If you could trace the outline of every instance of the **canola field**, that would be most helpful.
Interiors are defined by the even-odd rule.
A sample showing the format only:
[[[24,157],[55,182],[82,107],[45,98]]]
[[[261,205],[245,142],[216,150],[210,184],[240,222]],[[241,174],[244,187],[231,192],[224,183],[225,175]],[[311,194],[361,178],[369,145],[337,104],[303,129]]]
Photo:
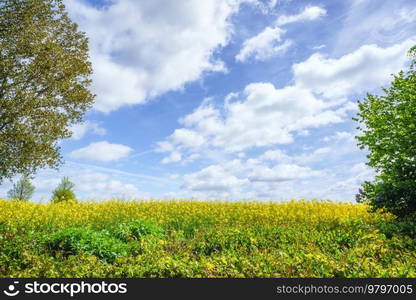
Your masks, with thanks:
[[[0,277],[105,277],[109,278],[132,277],[367,277],[416,277],[416,246],[415,223],[395,220],[390,214],[370,213],[367,206],[360,204],[335,203],[323,201],[295,201],[283,203],[248,202],[156,201],[126,202],[113,200],[108,202],[43,204],[0,200]]]

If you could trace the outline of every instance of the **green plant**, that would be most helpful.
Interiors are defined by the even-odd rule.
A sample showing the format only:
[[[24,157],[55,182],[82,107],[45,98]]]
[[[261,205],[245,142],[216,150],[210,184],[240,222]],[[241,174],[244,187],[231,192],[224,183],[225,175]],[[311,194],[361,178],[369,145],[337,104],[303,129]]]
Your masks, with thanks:
[[[19,181],[14,184],[12,189],[8,191],[8,197],[14,200],[21,201],[28,201],[32,196],[35,190],[35,187],[31,184],[30,179],[28,175],[23,175]]]
[[[122,256],[126,256],[128,248],[123,242],[113,237],[106,231],[96,231],[86,228],[77,227],[73,228],[67,228],[54,233],[46,239],[46,247],[51,251],[61,251],[65,255],[76,255],[84,253],[85,254],[94,255],[100,258],[108,261],[112,261],[116,258]]]
[[[144,220],[135,220],[125,223],[119,224],[113,231],[114,236],[119,239],[126,242],[133,240],[139,240],[143,237],[148,235],[152,235],[158,237],[162,237],[164,233],[163,229],[150,221]]]
[[[374,168],[377,174],[376,179],[373,183],[368,182],[363,185],[363,191],[358,195],[357,200],[361,201],[365,200],[375,208],[383,208],[401,217],[416,214],[416,87],[416,46],[410,49],[409,54],[413,59],[407,72],[402,71],[395,75],[389,87],[383,89],[383,95],[367,94],[366,98],[358,103],[359,111],[355,120],[360,123],[359,130],[363,133],[356,137],[359,142],[360,149],[369,149],[368,165]]]
[[[57,167],[61,162],[59,140],[70,137],[72,133],[69,127],[81,121],[84,113],[93,104],[94,96],[89,90],[92,67],[89,61],[88,40],[85,34],[78,30],[78,26],[69,18],[62,0],[29,0],[9,1],[1,0],[0,5],[0,156],[0,182],[5,178],[12,178],[15,174],[22,173],[32,174],[37,170],[44,167]]]
[[[53,195],[51,201],[53,203],[57,203],[65,201],[76,201],[76,199],[75,194],[73,190],[75,186],[71,181],[69,181],[68,177],[63,177],[60,183],[57,188],[53,191]]]
[[[0,277],[23,278],[52,277],[86,278],[155,277],[321,277],[416,277],[416,237],[415,222],[409,219],[404,220],[379,210],[370,212],[367,205],[346,203],[333,203],[326,201],[293,201],[286,203],[230,203],[199,201],[121,201],[45,204],[0,200]]]

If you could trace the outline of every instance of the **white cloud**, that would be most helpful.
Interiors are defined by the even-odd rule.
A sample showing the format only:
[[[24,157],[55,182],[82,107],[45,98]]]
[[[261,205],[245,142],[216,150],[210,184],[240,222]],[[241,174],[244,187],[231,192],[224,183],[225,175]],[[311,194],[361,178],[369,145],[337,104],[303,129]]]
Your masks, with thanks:
[[[367,166],[363,163],[358,163],[346,170],[345,174],[345,178],[336,181],[325,189],[322,191],[327,194],[327,197],[331,198],[336,199],[340,197],[340,195],[344,195],[345,199],[349,199],[351,201],[355,200],[355,195],[360,187],[364,181],[369,181],[373,180],[375,175],[374,170]]]
[[[352,93],[370,92],[391,80],[391,74],[395,73],[404,68],[405,64],[408,60],[407,51],[416,41],[410,39],[387,48],[382,48],[375,45],[365,45],[353,52],[343,56],[337,59],[329,58],[321,54],[314,54],[305,61],[294,65],[293,64],[294,80],[297,86],[307,89],[328,98],[343,97]]]
[[[226,171],[222,166],[212,165],[194,173],[184,175],[184,183],[183,188],[188,190],[195,191],[203,191],[228,192],[232,190],[240,187],[248,183],[248,179],[239,179],[235,176]]]
[[[199,147],[204,144],[205,140],[204,137],[193,131],[187,129],[181,128],[183,129],[176,129],[173,134],[172,133],[171,139],[174,144],[180,144],[184,146],[185,147],[192,148],[196,147],[195,148]]]
[[[105,199],[110,199],[113,197],[143,198],[147,198],[149,196],[144,193],[139,191],[139,190],[135,185],[128,183],[124,183],[118,180],[114,180],[100,173],[92,173],[88,174],[83,174],[78,178],[74,180],[77,190],[85,194],[85,198],[91,198],[92,200],[99,199],[103,199],[103,192],[105,195]]]
[[[333,135],[332,136],[328,136],[322,139],[323,141],[327,142],[335,140],[336,141],[355,142],[355,135],[359,134],[358,133],[354,133],[343,131],[341,132],[337,132]]]
[[[111,1],[101,8],[94,7],[81,0],[67,0],[66,4],[72,17],[88,35],[90,39],[91,57],[94,69],[93,88],[97,96],[95,108],[103,112],[109,112],[125,105],[139,104],[168,91],[181,89],[186,83],[200,79],[205,72],[225,71],[224,62],[214,59],[214,51],[228,44],[232,33],[231,16],[237,12],[242,2],[257,2],[253,0],[171,1],[155,0],[150,1],[120,0]]]
[[[162,152],[174,153],[164,159],[164,163],[185,160],[195,152],[207,154],[217,150],[223,153],[234,153],[247,151],[248,149],[293,143],[295,136],[309,135],[309,129],[342,122],[349,112],[357,109],[356,103],[348,101],[348,96],[377,89],[390,79],[389,75],[405,67],[408,60],[407,49],[413,44],[412,39],[386,48],[371,45],[366,45],[347,55],[337,58],[328,58],[316,53],[303,62],[293,65],[293,84],[282,88],[277,88],[271,83],[254,83],[247,85],[241,93],[232,93],[226,97],[222,107],[214,106],[211,101],[205,101],[192,113],[180,119],[183,128],[177,130],[164,141],[160,142],[157,151]],[[314,157],[304,157],[300,159],[313,161]],[[315,153],[316,157],[321,157],[326,153]]]
[[[326,48],[326,45],[322,44],[321,45],[313,46],[312,49],[315,50],[320,50]]]
[[[340,55],[350,52],[360,46],[365,44],[390,45],[396,44],[415,35],[415,28],[416,10],[413,1],[403,0],[388,1],[370,0],[364,1],[350,1],[351,4],[345,15],[341,24],[341,28],[334,38],[334,43],[333,47],[335,54]]]
[[[273,8],[277,5],[278,1],[279,0],[269,0],[268,4],[269,8]]]
[[[256,60],[260,60],[261,61],[266,60],[274,56],[284,54],[292,44],[292,41],[286,40],[284,43],[278,44],[281,40],[285,30],[278,27],[266,27],[262,32],[255,36],[251,38],[244,41],[242,48],[238,54],[235,58],[237,61],[244,62],[248,60],[248,58],[252,57]]]
[[[291,161],[291,158],[285,153],[281,150],[277,149],[278,150],[269,150],[262,154],[259,158],[260,160],[265,161],[287,162]]]
[[[298,14],[294,15],[283,15],[279,17],[276,21],[276,25],[281,26],[286,25],[292,23],[304,21],[309,21],[318,19],[326,15],[326,13],[327,13],[325,9],[317,6],[306,6],[303,11]]]
[[[254,83],[248,85],[236,100],[235,96],[233,102],[226,101],[222,110],[209,103],[204,103],[192,113],[184,117],[181,122],[186,128],[179,132],[185,132],[187,137],[199,137],[194,139],[194,143],[190,140],[183,138],[179,139],[176,131],[165,141],[160,142],[157,151],[162,152],[188,151],[194,152],[203,148],[217,148],[227,152],[239,152],[251,148],[269,146],[279,144],[287,144],[293,142],[293,132],[303,132],[305,128],[317,127],[329,124],[342,122],[344,116],[350,108],[348,103],[334,110],[328,108],[329,104],[316,98],[309,90],[291,86],[280,89],[276,89],[271,83]],[[172,161],[168,157],[165,162]]]
[[[285,15],[279,17],[276,22],[275,26],[267,27],[257,35],[245,40],[239,53],[235,57],[236,61],[245,62],[251,57],[255,60],[263,61],[271,58],[275,56],[284,54],[290,48],[293,43],[291,40],[286,40],[282,42],[282,37],[287,31],[279,27],[291,23],[309,20],[309,21],[314,20],[326,15],[326,10],[320,7],[314,6],[307,6],[302,12],[296,15],[287,16]]]
[[[98,142],[92,143],[86,147],[75,150],[70,153],[69,157],[74,159],[105,162],[115,161],[128,156],[133,150],[129,147],[124,145],[118,144],[112,144],[106,141],[101,141],[103,142]]]
[[[325,171],[315,170],[309,167],[301,166],[291,163],[283,163],[279,162],[280,158],[276,159],[275,155],[282,157],[286,160],[293,160],[278,150],[273,152],[269,151],[258,157],[245,160],[237,159],[227,161],[221,164],[210,165],[196,172],[183,175],[182,193],[188,197],[217,198],[221,199],[225,198],[240,199],[251,197],[252,198],[266,198],[273,194],[280,194],[283,198],[289,196],[282,194],[294,183],[299,183],[303,180],[310,179],[318,179],[325,175]]]
[[[101,127],[98,122],[90,121],[85,121],[85,122],[74,125],[70,128],[70,132],[71,130],[73,134],[71,138],[71,139],[75,140],[79,140],[83,138],[84,136],[90,132],[94,134],[102,136],[106,134],[106,129]]]
[[[165,157],[162,161],[163,164],[171,163],[180,161],[182,160],[182,156],[180,152],[176,151],[172,151],[169,156]]]
[[[322,176],[324,173],[320,171],[316,171],[311,169],[307,167],[302,167],[297,165],[291,164],[279,164],[271,168],[264,166],[259,166],[252,172],[248,175],[250,180],[251,181],[277,182],[294,180],[297,179],[303,179],[313,177]]]
[[[333,149],[329,147],[322,147],[315,150],[311,153],[305,153],[298,155],[293,158],[297,163],[301,163],[304,164],[322,160],[323,159],[324,159],[330,154]]]

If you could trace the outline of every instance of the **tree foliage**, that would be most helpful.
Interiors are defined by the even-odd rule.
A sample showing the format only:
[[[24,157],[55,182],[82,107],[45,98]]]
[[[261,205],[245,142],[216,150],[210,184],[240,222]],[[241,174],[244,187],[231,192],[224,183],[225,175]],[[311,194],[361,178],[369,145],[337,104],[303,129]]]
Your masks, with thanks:
[[[31,184],[30,179],[28,175],[23,175],[20,180],[16,182],[13,186],[11,190],[8,191],[8,197],[14,200],[21,201],[29,201],[33,194],[35,190],[35,187]]]
[[[363,185],[364,189],[360,198],[366,198],[376,208],[386,208],[398,216],[405,216],[416,212],[416,46],[410,49],[409,54],[413,59],[407,72],[402,71],[394,76],[390,86],[384,89],[381,95],[368,94],[366,98],[359,103],[359,111],[356,120],[362,124],[357,128],[363,133],[357,137],[361,149],[369,149],[368,165],[374,168],[377,174],[375,182],[367,182]]]
[[[81,121],[84,112],[91,106],[94,96],[88,89],[92,70],[88,55],[88,40],[84,33],[79,31],[77,25],[71,21],[66,12],[62,0],[0,0],[0,162],[0,181],[19,173],[32,174],[38,169],[46,166],[57,167],[61,162],[58,143],[59,139],[68,138],[72,134],[68,127]]]
[[[70,181],[68,177],[63,177],[60,183],[57,188],[53,191],[52,199],[51,202],[53,203],[57,203],[65,201],[76,201],[74,190],[75,185]]]

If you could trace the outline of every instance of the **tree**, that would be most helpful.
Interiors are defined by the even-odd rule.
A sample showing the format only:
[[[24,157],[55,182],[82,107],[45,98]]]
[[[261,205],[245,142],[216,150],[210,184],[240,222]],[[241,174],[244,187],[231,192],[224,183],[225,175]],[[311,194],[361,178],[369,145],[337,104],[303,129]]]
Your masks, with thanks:
[[[375,182],[366,182],[363,186],[359,200],[365,199],[376,208],[384,208],[393,213],[402,217],[414,214],[416,210],[416,45],[410,49],[409,54],[412,59],[410,66],[407,72],[402,71],[395,75],[389,87],[383,89],[382,95],[367,94],[366,98],[358,104],[359,112],[355,120],[362,124],[358,128],[363,134],[357,137],[361,149],[369,149],[368,165],[374,168],[377,174]]]
[[[71,21],[66,12],[62,0],[0,0],[0,167],[0,182],[17,174],[33,174],[37,169],[48,166],[55,168],[62,162],[58,141],[71,136],[70,126],[81,121],[84,113],[92,104],[94,96],[88,89],[91,82],[92,67],[88,55],[88,40],[84,33],[79,31],[77,25]]]
[[[75,186],[69,179],[68,177],[63,177],[60,183],[57,188],[53,191],[53,194],[51,202],[53,203],[57,203],[65,201],[76,201],[76,198],[73,190]]]
[[[35,187],[31,184],[30,179],[28,175],[23,175],[19,181],[14,184],[12,189],[8,191],[8,197],[14,200],[21,201],[29,201],[33,194],[35,190]]]

